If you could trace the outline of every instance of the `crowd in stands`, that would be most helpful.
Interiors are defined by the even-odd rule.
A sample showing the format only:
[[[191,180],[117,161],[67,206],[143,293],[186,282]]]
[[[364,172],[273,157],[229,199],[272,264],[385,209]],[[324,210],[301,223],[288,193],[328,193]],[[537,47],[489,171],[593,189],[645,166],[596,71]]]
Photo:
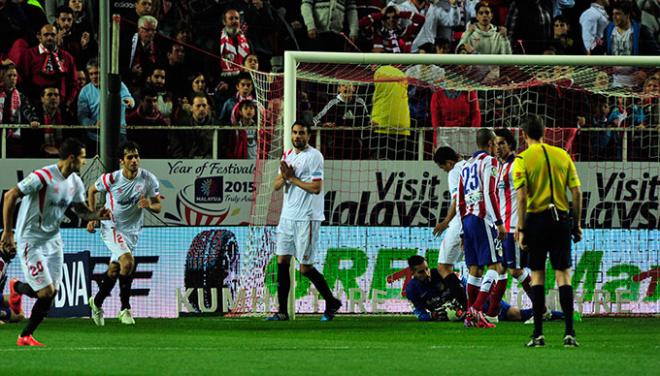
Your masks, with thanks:
[[[122,15],[119,58],[121,82],[121,138],[130,137],[143,145],[143,158],[211,158],[215,145],[219,158],[257,158],[257,138],[267,136],[252,129],[225,131],[214,146],[213,132],[197,128],[208,124],[253,127],[260,116],[267,117],[282,106],[279,102],[257,103],[252,71],[282,72],[284,50],[415,53],[599,55],[660,55],[660,3],[656,0],[434,0],[123,0],[109,0],[112,14]],[[28,124],[32,127],[8,130],[7,157],[41,157],[57,155],[59,142],[66,136],[77,136],[86,142],[89,154],[95,154],[98,143],[98,129],[52,129],[44,125],[77,125],[94,126],[99,124],[99,0],[0,0],[0,124]],[[392,67],[381,67],[373,74],[394,77],[400,74],[428,84],[408,87],[404,106],[389,100],[397,88],[376,84],[366,99],[349,84],[338,84],[334,93],[299,93],[299,116],[320,127],[352,126],[376,128],[370,135],[336,132],[321,145],[329,158],[410,158],[397,152],[416,149],[410,130],[412,126],[437,127],[516,126],[497,123],[499,114],[482,111],[476,92],[443,90],[444,69],[436,66],[411,66],[404,72]],[[570,102],[581,111],[564,113],[565,119],[554,117],[554,127],[658,127],[660,75],[656,70],[612,71],[602,78],[606,86],[619,85],[634,88],[652,98],[625,102],[602,96],[589,97],[553,90],[555,96],[576,95]],[[621,151],[618,132],[596,132],[583,139],[591,154],[612,158],[612,150]],[[480,67],[470,74],[485,82],[497,82],[503,77],[497,69]],[[127,125],[196,126],[183,131],[125,129]],[[548,109],[558,107],[548,90],[538,97]],[[658,144],[657,135],[641,141]],[[588,106],[575,106],[586,99]]]

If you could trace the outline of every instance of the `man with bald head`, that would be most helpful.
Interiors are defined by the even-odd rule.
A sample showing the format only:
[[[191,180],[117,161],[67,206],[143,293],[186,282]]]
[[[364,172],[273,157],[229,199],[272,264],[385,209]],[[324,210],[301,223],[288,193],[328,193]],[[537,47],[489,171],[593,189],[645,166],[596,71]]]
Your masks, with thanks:
[[[29,49],[22,55],[18,65],[19,74],[24,81],[24,85],[27,89],[26,93],[32,103],[39,103],[41,91],[47,87],[58,87],[63,107],[69,108],[75,102],[79,88],[77,79],[78,75],[73,55],[57,46],[57,40],[58,26],[46,24],[40,30],[37,36],[40,44]]]

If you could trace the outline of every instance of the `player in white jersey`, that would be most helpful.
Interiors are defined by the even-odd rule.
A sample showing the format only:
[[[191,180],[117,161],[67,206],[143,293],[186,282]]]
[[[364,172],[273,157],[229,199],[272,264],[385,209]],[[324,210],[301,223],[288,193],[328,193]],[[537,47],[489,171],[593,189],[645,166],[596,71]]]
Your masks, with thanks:
[[[19,336],[17,342],[18,346],[44,346],[31,335],[47,315],[61,281],[61,273],[63,261],[63,245],[59,230],[67,208],[71,206],[82,220],[109,219],[109,211],[104,208],[97,211],[90,211],[85,203],[83,182],[77,174],[85,163],[86,152],[83,143],[74,139],[66,139],[61,145],[58,163],[34,171],[4,195],[3,215],[4,225],[1,241],[4,252],[17,252],[27,284],[16,280],[10,281],[10,290],[37,299],[34,305],[27,325]],[[15,230],[16,242],[14,241],[13,216],[17,202],[22,197]]]
[[[479,150],[473,154],[462,169],[459,181],[458,198],[458,205],[463,225],[463,239],[465,255],[465,261],[469,269],[467,292],[468,300],[468,315],[465,322],[467,326],[494,327],[486,321],[482,311],[483,306],[490,294],[492,286],[498,278],[497,267],[499,262],[497,253],[502,250],[497,241],[503,240],[506,234],[499,210],[499,203],[496,186],[497,171],[497,160],[491,156],[495,149],[495,133],[489,129],[483,128],[478,130],[476,139]],[[488,268],[484,276],[484,267]]]
[[[278,190],[284,188],[284,201],[277,230],[278,294],[279,311],[267,320],[280,321],[288,320],[288,296],[290,288],[290,278],[289,269],[292,257],[296,258],[300,264],[300,272],[311,281],[327,303],[321,321],[331,321],[342,303],[334,297],[323,275],[314,267],[318,251],[317,247],[320,225],[324,218],[323,171],[324,159],[319,151],[308,144],[311,133],[310,126],[295,122],[292,126],[292,143],[294,148],[285,153],[280,164],[280,171],[273,183],[273,189]]]
[[[451,197],[451,203],[445,219],[437,224],[433,231],[434,236],[439,236],[446,230],[445,234],[442,240],[439,255],[437,268],[440,276],[445,284],[465,310],[467,303],[465,289],[461,282],[454,272],[454,265],[460,260],[462,253],[461,235],[462,227],[460,218],[457,214],[456,205],[458,194],[458,184],[461,171],[466,162],[450,147],[443,146],[438,148],[435,152],[433,157],[434,161],[438,167],[448,173],[448,187]]]
[[[119,147],[122,152],[122,168],[111,173],[101,175],[88,191],[88,204],[93,208],[96,204],[96,193],[106,193],[105,207],[111,211],[112,219],[101,222],[101,238],[112,254],[107,272],[103,275],[97,295],[89,298],[89,303],[92,313],[92,319],[97,326],[104,326],[102,304],[119,279],[121,308],[118,317],[121,323],[131,325],[135,324],[131,311],[130,300],[132,278],[135,264],[133,255],[144,220],[144,211],[148,210],[154,213],[159,213],[161,208],[158,179],[150,172],[140,168],[140,159],[138,145],[131,141],[126,141]],[[96,221],[90,221],[87,226],[88,232],[95,232]]]

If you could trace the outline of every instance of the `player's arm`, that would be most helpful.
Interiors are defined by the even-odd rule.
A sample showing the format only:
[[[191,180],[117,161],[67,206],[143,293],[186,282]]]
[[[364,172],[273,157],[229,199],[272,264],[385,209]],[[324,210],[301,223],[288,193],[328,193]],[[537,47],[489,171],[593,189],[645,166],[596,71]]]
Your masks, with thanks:
[[[284,171],[283,175],[288,178],[288,180],[291,184],[296,186],[311,194],[318,194],[321,192],[323,183],[323,172],[324,160],[320,153],[311,161],[311,181],[305,182],[297,178],[292,166],[290,166]]]
[[[441,222],[437,224],[433,231],[433,236],[438,236],[442,234],[447,228],[452,219],[455,217],[457,211],[456,210],[456,201],[457,200],[453,199],[449,208],[448,212],[446,216]]]
[[[96,193],[99,192],[96,188],[96,185],[91,185],[87,192],[87,201],[89,210],[94,211],[96,208]],[[91,233],[94,233],[97,222],[96,220],[92,220],[87,222],[87,231]]]
[[[320,194],[322,187],[322,180],[313,180],[309,182],[304,182],[297,178],[298,177],[293,176],[290,180],[289,178],[290,183],[304,190],[309,193],[316,194]]]
[[[574,216],[574,224],[572,229],[572,233],[574,242],[579,242],[582,237],[581,219],[582,209],[582,192],[580,186],[576,186],[571,188],[570,189],[573,204]]]
[[[272,184],[272,186],[275,191],[279,191],[286,183],[286,181],[283,175],[282,174],[278,174],[275,178]]]
[[[85,203],[81,202],[75,202],[71,205],[76,214],[80,219],[84,221],[101,220],[110,219],[110,210],[106,208],[100,208],[97,210],[91,210]]]
[[[275,191],[279,191],[283,186],[287,185],[288,181],[287,182],[288,176],[294,174],[292,169],[284,160],[280,160],[280,167],[278,175],[275,178],[272,185]]]
[[[2,235],[0,242],[2,252],[6,252],[11,257],[15,256],[16,248],[14,240],[14,226],[13,219],[16,206],[18,199],[24,196],[18,187],[14,187],[4,194],[3,215],[3,223],[4,225]]]
[[[161,209],[161,204],[160,197],[161,196],[157,195],[148,199],[143,197],[142,197],[138,203],[138,207],[146,209],[153,213],[160,213]]]

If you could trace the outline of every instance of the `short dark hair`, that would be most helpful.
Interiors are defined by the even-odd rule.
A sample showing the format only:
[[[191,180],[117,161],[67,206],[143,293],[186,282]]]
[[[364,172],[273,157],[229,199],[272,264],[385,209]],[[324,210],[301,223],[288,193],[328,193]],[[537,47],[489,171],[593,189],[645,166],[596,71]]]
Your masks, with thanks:
[[[626,15],[630,16],[632,12],[632,7],[630,2],[628,1],[617,1],[612,4],[612,9],[617,9],[619,10]]]
[[[559,14],[553,18],[553,24],[557,22],[558,21],[564,23],[569,24],[568,20],[567,19],[563,14]]]
[[[251,81],[251,82],[253,81],[251,75],[247,72],[241,72],[236,76],[236,80],[235,82],[237,86],[241,80],[246,79]]]
[[[42,88],[40,93],[40,97],[43,97],[46,91],[46,90],[50,89],[54,89],[58,91],[59,94],[60,92],[60,88],[56,86],[49,85]]]
[[[448,39],[441,37],[437,37],[435,40],[435,46],[440,48],[449,49],[450,45],[450,41]]]
[[[476,138],[476,142],[478,147],[480,148],[484,148],[488,146],[489,141],[493,140],[495,137],[495,133],[489,128],[481,128],[477,131]]]
[[[156,70],[161,70],[165,72],[165,74],[167,79],[167,74],[166,70],[164,66],[159,64],[152,64],[154,65],[150,65],[147,71],[147,77],[151,77]]]
[[[150,86],[145,86],[142,90],[140,94],[141,94],[141,98],[142,100],[146,97],[158,97],[158,93],[157,93],[156,89]]]
[[[65,160],[71,155],[78,157],[81,153],[82,149],[86,146],[79,140],[75,138],[66,138],[62,143],[60,147],[59,154],[59,160]]]
[[[120,160],[121,158],[122,160],[126,153],[126,151],[131,151],[136,150],[134,151],[139,151],[139,146],[135,141],[129,140],[127,140],[120,143],[119,148],[120,153],[121,151]]]
[[[543,120],[539,115],[531,114],[525,117],[521,123],[521,127],[525,133],[530,138],[534,140],[539,140],[543,137],[545,128]]]
[[[62,14],[72,14],[73,16],[74,12],[73,9],[66,5],[62,5],[62,6],[57,7],[55,14],[56,18],[60,18],[58,17]]]
[[[410,257],[409,257],[407,261],[410,269],[414,270],[416,266],[423,264],[426,260],[423,256],[418,255],[414,255]]]
[[[418,47],[418,51],[423,51],[429,54],[435,53],[435,45],[432,43],[428,42],[423,44]]]
[[[257,106],[256,102],[252,100],[247,99],[239,102],[238,107],[238,109],[239,111],[246,107],[252,107],[256,109],[257,107]]]
[[[511,150],[514,151],[517,149],[517,143],[513,134],[509,129],[505,128],[499,128],[495,130],[495,132],[496,136],[504,138],[506,142]]]
[[[307,133],[310,134],[311,134],[311,125],[307,123],[296,120],[297,121],[294,121],[291,127],[293,130],[293,127],[297,125],[301,126],[305,128]]]
[[[460,158],[456,151],[450,147],[446,146],[440,146],[435,152],[433,156],[433,160],[437,165],[443,164],[448,161],[452,161],[457,162]]]
[[[480,1],[475,5],[474,10],[475,14],[478,14],[479,9],[483,7],[485,7],[489,9],[492,13],[492,9],[490,5],[487,1]]]

